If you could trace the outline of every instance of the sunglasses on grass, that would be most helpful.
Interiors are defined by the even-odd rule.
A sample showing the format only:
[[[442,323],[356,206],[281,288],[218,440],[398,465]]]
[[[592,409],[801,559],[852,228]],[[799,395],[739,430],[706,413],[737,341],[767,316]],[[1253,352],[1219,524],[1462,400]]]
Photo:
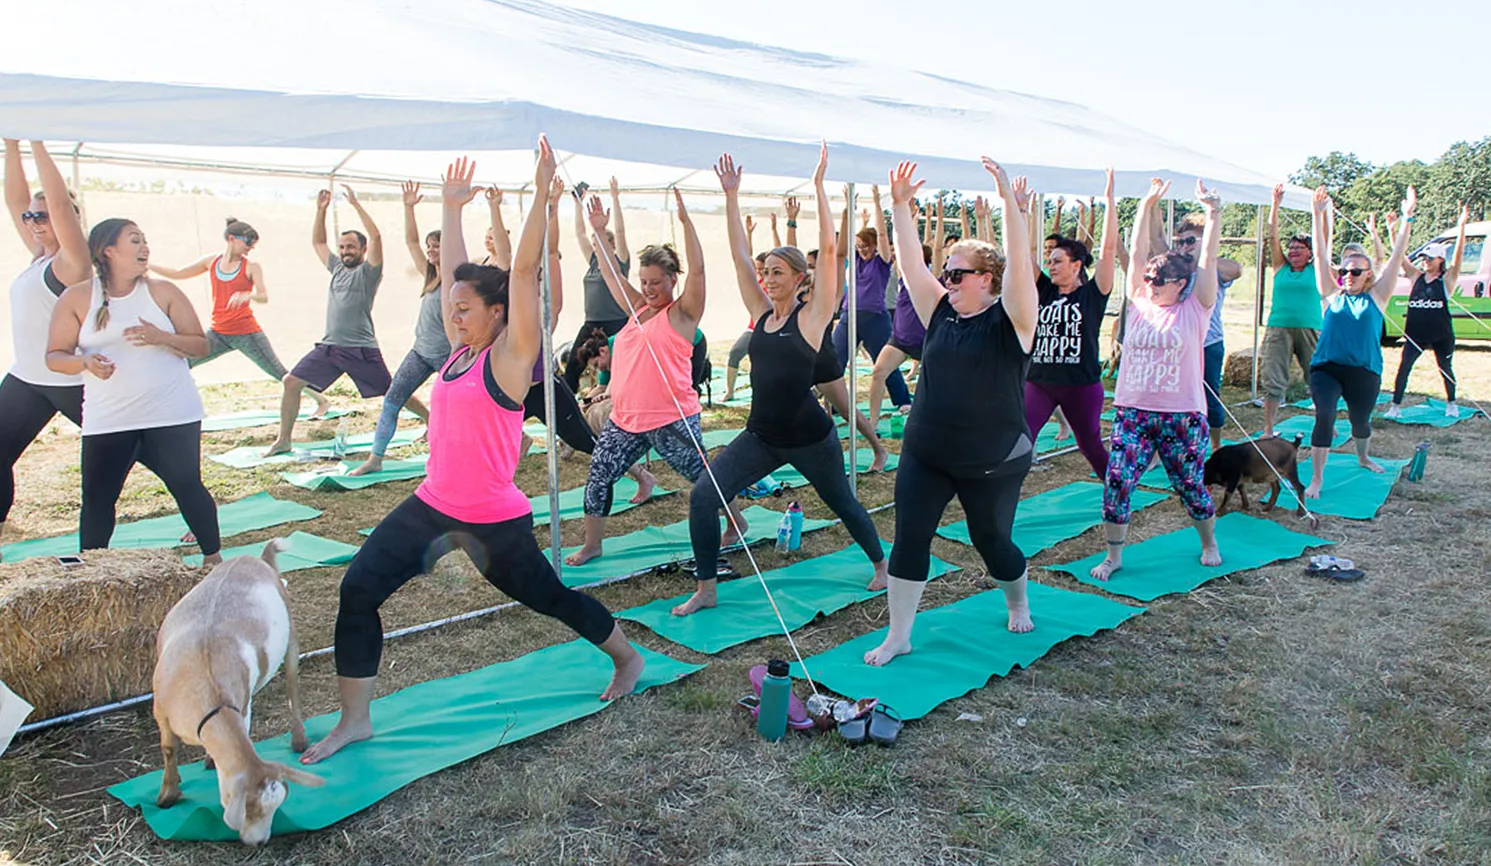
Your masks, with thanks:
[[[965,276],[976,274],[987,273],[987,271],[974,269],[946,268],[943,273],[942,280],[943,284],[947,286],[955,286],[959,285]]]
[[[49,213],[44,211],[29,211],[21,213],[21,217],[23,223],[29,224],[46,225],[49,221]]]

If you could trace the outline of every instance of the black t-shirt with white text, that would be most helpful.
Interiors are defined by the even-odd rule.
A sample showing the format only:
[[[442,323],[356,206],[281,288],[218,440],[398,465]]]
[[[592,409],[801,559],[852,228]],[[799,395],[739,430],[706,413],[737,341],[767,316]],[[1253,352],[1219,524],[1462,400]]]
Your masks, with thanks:
[[[1044,273],[1037,281],[1040,307],[1039,318],[1030,361],[1029,381],[1056,386],[1076,386],[1089,385],[1100,381],[1099,336],[1109,297],[1100,290],[1095,279],[1087,279],[1072,292],[1064,295]]]
[[[1429,282],[1422,273],[1416,279],[1411,289],[1405,315],[1405,334],[1420,345],[1451,339],[1453,335],[1453,325],[1448,307],[1446,287],[1443,274]]]

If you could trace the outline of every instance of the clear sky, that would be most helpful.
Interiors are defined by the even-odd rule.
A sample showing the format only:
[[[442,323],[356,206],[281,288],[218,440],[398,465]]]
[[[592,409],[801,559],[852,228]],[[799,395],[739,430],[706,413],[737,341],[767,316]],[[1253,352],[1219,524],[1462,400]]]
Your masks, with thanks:
[[[1349,150],[1374,163],[1437,158],[1451,143],[1491,136],[1491,2],[1459,0],[1422,4],[1373,0],[1257,0],[1243,4],[1210,0],[1075,0],[1063,4],[1004,0],[860,0],[852,3],[811,0],[755,0],[747,4],[700,0],[562,0],[567,5],[650,23],[801,50],[884,62],[1004,89],[1078,102],[1200,151],[1283,179],[1309,156]]]

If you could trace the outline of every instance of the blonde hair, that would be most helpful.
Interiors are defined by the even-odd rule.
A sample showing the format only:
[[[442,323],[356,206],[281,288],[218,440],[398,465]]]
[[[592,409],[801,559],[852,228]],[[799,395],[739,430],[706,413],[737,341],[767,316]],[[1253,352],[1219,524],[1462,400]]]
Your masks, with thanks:
[[[975,270],[990,273],[992,277],[991,292],[996,295],[1001,291],[1005,264],[1003,254],[991,244],[977,239],[962,239],[947,250],[947,259],[955,255],[967,257]]]

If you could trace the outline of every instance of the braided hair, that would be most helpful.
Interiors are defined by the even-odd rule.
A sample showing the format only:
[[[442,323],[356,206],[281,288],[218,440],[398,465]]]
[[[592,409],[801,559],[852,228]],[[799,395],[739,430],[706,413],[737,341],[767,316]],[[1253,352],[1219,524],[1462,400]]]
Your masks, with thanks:
[[[110,278],[110,268],[105,252],[116,244],[126,228],[137,225],[131,220],[120,218],[111,218],[102,221],[93,227],[89,235],[88,241],[90,256],[102,293],[102,301],[94,323],[95,330],[101,331],[106,328],[109,321],[109,303],[108,286]]]

